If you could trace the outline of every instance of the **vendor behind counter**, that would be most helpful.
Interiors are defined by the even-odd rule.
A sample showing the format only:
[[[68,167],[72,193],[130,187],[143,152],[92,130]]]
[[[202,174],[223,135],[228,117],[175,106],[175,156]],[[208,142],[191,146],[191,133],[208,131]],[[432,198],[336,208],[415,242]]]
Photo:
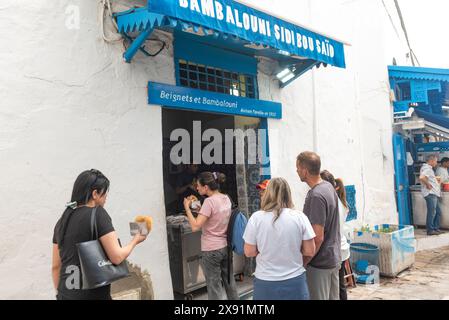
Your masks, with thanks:
[[[199,194],[196,189],[196,181],[199,167],[195,164],[191,164],[185,166],[183,171],[178,175],[176,182],[176,193],[178,197],[178,212],[182,212],[184,209],[183,200],[191,195],[195,195],[199,199],[203,198]]]
[[[436,170],[436,176],[439,177],[440,177],[440,182],[443,184],[449,183],[449,174],[448,170],[449,166],[449,158],[443,158],[440,165]]]

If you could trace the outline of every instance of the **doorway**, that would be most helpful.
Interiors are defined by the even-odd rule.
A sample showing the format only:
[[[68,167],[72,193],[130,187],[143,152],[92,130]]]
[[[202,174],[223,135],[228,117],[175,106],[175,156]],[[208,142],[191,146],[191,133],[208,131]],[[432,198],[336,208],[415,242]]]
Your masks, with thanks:
[[[191,232],[187,223],[180,227],[173,225],[172,221],[183,220],[183,206],[182,202],[184,195],[177,194],[177,188],[181,185],[180,181],[187,181],[182,176],[194,175],[188,168],[195,158],[202,161],[197,161],[196,175],[202,172],[219,172],[226,175],[226,182],[222,187],[222,192],[228,194],[241,210],[249,216],[260,209],[260,200],[256,186],[264,175],[264,169],[257,156],[255,161],[248,161],[254,151],[254,146],[261,142],[252,140],[251,136],[246,134],[252,130],[255,132],[262,127],[262,119],[254,118],[197,112],[174,109],[162,108],[163,151],[163,171],[165,206],[167,218],[168,244],[171,274],[174,292],[176,297],[187,297],[206,286],[205,279],[200,263],[201,255],[200,236],[202,232]],[[239,276],[252,274],[254,267],[253,262],[240,256],[234,256],[234,274]],[[187,136],[187,155],[184,159],[185,163],[174,162],[173,155],[182,140],[181,135]],[[212,129],[224,138],[220,141],[206,138],[208,129]],[[212,163],[203,157],[198,157],[198,153],[204,156],[203,151],[208,150],[207,155],[211,149],[211,144],[214,148],[211,154],[216,161]],[[231,129],[234,133],[239,130],[244,133],[241,140],[237,134],[227,138],[226,131]],[[176,151],[175,156],[182,156]]]

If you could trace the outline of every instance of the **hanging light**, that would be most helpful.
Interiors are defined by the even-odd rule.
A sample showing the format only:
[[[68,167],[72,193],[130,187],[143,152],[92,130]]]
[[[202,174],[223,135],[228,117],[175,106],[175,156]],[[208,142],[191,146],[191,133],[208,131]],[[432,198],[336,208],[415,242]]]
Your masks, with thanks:
[[[295,67],[287,67],[277,74],[276,75],[277,79],[283,84],[287,82],[295,77],[295,73],[296,69]]]

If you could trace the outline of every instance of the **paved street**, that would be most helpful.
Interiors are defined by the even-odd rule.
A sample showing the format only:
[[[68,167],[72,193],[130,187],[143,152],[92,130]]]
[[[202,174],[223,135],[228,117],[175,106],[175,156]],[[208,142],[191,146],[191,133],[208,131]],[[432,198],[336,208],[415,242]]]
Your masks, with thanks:
[[[360,285],[356,288],[349,290],[349,299],[356,300],[449,300],[449,246],[444,248],[436,249],[417,253],[415,266],[400,274],[399,277],[394,279],[382,278],[380,286],[368,286]]]

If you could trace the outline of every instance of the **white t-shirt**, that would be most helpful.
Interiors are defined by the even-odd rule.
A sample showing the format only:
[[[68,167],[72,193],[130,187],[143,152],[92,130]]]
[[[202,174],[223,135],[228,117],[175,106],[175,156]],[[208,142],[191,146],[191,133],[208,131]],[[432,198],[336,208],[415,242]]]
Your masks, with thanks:
[[[428,178],[429,183],[431,184],[432,188],[431,190],[428,190],[426,186],[423,184],[421,184],[421,190],[423,197],[427,197],[431,194],[438,196],[436,197],[441,197],[441,187],[438,183],[433,169],[430,165],[426,163],[422,167],[420,171],[420,176],[424,176]]]
[[[303,240],[310,240],[315,238],[315,234],[311,225],[306,215],[298,211],[290,209],[284,209],[279,217],[273,225],[275,215],[271,212],[260,211],[253,214],[249,220],[243,237],[246,243],[250,245],[256,245],[259,253],[256,259],[256,270],[255,274],[256,278],[266,281],[282,281],[291,279],[299,276],[305,272],[301,250]]]
[[[440,167],[437,168],[436,172],[436,176],[439,176],[441,179],[441,183],[448,183],[449,181],[449,174],[448,169],[445,168],[440,166]]]
[[[340,222],[341,244],[341,250],[342,262],[345,261],[350,258],[350,245],[347,238],[348,232],[346,224],[347,214],[348,216],[348,210],[343,204],[339,198],[338,201],[339,214]]]

